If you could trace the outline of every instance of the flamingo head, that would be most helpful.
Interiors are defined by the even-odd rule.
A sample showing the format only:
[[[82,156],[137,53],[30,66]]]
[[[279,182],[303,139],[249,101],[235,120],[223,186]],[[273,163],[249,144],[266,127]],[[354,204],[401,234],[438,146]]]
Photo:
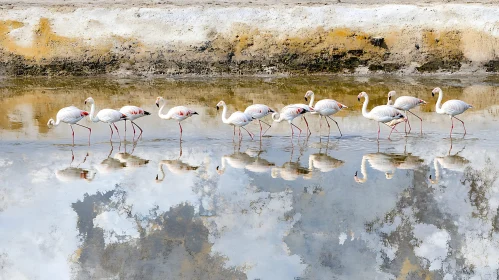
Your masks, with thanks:
[[[393,96],[397,95],[396,94],[396,91],[390,91],[388,94],[388,100],[391,100]]]
[[[221,168],[219,167],[221,166],[217,166],[216,168],[216,172],[220,175],[222,175],[223,174],[225,170]]]
[[[442,91],[441,90],[439,87],[435,87],[437,88],[434,88],[432,92],[432,96],[436,96],[434,95],[437,94]]]
[[[307,91],[304,97],[306,102],[307,100],[308,102],[308,97],[309,97],[314,95],[314,92],[310,90],[308,91]]]
[[[427,102],[421,99],[419,100],[419,104],[423,105],[427,104]]]
[[[88,97],[85,101],[84,103],[87,104],[87,103],[90,104],[94,104],[94,99],[92,97]]]
[[[362,97],[366,97],[367,95],[367,93],[366,92],[363,92],[359,93],[359,94],[357,98],[359,102]]]
[[[386,179],[388,179],[389,180],[393,178],[394,174],[389,172],[387,172],[385,173]]]
[[[354,181],[357,183],[361,184],[365,182],[366,181],[365,177],[364,179],[362,179],[358,177],[358,173],[356,170],[354,177]]]
[[[224,101],[220,101],[216,106],[216,107],[218,111],[220,107],[222,107],[226,106],[225,102]]]
[[[163,103],[164,99],[163,97],[158,97],[157,96],[156,101],[155,103],[157,107],[160,107],[160,103]]]

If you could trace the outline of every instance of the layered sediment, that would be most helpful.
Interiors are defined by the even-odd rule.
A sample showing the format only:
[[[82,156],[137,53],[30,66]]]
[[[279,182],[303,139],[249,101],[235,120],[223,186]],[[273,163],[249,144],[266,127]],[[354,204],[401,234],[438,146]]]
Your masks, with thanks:
[[[254,2],[179,2],[167,3],[137,2],[133,4],[105,1],[56,3],[45,1],[32,4],[26,1],[0,4],[0,74],[16,76],[33,75],[92,75],[96,74],[157,75],[201,74],[205,75],[244,74],[378,73],[416,74],[421,73],[499,73],[499,4],[495,2],[448,4],[433,2],[419,5],[370,2],[367,6],[354,3],[295,3],[291,1],[269,4]]]

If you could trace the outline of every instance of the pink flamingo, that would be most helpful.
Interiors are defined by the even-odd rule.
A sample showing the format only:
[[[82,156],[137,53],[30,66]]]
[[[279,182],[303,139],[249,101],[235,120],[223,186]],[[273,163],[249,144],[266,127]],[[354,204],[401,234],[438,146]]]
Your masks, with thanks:
[[[306,113],[307,112],[313,112],[313,109],[308,106],[307,105],[308,109],[307,109],[302,106],[298,106],[302,104],[292,104],[294,105],[289,105],[283,108],[280,113],[276,113],[278,112],[272,114],[272,118],[274,122],[278,122],[278,123],[284,120],[288,121],[290,125],[292,133],[292,137],[294,134],[293,126],[297,128],[300,131],[299,136],[301,135],[302,130],[292,123],[293,120],[297,117]]]
[[[225,123],[233,126],[234,128],[234,133],[233,138],[234,140],[235,132],[235,126],[239,127],[239,138],[242,139],[241,130],[241,128],[245,130],[251,138],[253,141],[254,137],[255,136],[246,129],[243,127],[250,123],[253,119],[253,117],[243,112],[237,111],[233,113],[227,119],[227,106],[225,102],[224,101],[220,101],[216,107],[218,111],[220,107],[223,107],[222,118],[223,123]]]
[[[180,122],[194,115],[198,115],[198,113],[193,110],[188,108],[184,106],[177,106],[172,108],[165,114],[161,113],[166,105],[166,103],[165,99],[161,97],[157,97],[156,102],[156,106],[160,108],[158,112],[158,116],[163,119],[168,120],[173,119],[177,121],[179,125],[180,131],[180,139],[182,139],[182,136],[183,130]]]
[[[254,119],[257,119],[259,123],[260,127],[260,138],[264,135],[271,126],[271,125],[265,122],[260,120],[262,118],[270,114],[276,112],[267,106],[262,104],[256,104],[248,106],[244,112],[245,113],[249,115]],[[262,135],[262,124],[260,123],[265,123],[268,127]]]
[[[394,120],[405,118],[405,116],[398,110],[390,106],[386,105],[382,105],[374,107],[370,112],[367,112],[367,107],[369,100],[369,98],[366,92],[361,92],[358,96],[358,100],[363,97],[365,98],[362,109],[362,114],[365,118],[373,120],[378,122],[378,134],[377,138],[379,141],[380,127],[380,122],[385,124]],[[389,139],[394,129],[396,128],[394,124],[388,138]]]
[[[328,117],[335,122],[339,130],[341,137],[342,134],[338,124],[331,116],[335,114],[341,110],[348,107],[334,100],[330,99],[323,99],[319,101],[313,106],[314,98],[315,93],[310,90],[305,93],[305,101],[308,101],[309,96],[311,98],[310,100],[309,107],[312,107],[314,111],[310,114],[320,114],[320,129],[322,125],[321,121],[323,116],[325,118],[329,129],[330,129],[330,125],[327,119]]]
[[[417,115],[410,111],[412,109],[418,106],[424,104],[422,105],[427,104],[427,102],[421,99],[415,97],[409,96],[401,96],[396,99],[393,103],[392,97],[396,95],[396,91],[390,91],[388,94],[388,104],[386,105],[390,105],[399,110],[401,110],[405,112],[406,115],[408,111],[419,119],[420,119],[421,125],[421,135],[422,133],[422,119]],[[407,123],[406,121],[405,129],[406,133],[410,133],[411,129],[410,123],[407,117]],[[407,125],[409,125],[409,132],[407,132]]]
[[[125,123],[125,138],[126,136],[126,121],[128,120],[131,122],[134,134],[134,138],[135,136],[135,129],[134,124],[140,130],[139,139],[142,134],[143,130],[134,122],[134,120],[147,115],[150,115],[150,113],[137,106],[123,106],[119,111],[126,116]]]
[[[65,107],[59,110],[56,116],[56,121],[50,118],[47,124],[49,128],[54,126],[58,126],[61,122],[66,123],[71,127],[72,133],[72,137],[73,141],[72,144],[74,147],[74,131],[72,125],[77,125],[89,129],[89,146],[90,144],[91,128],[76,123],[82,119],[90,113],[86,111],[81,110],[74,106],[68,106],[70,107]]]
[[[121,139],[118,128],[116,127],[115,123],[121,120],[122,120],[126,119],[126,115],[116,110],[112,109],[104,109],[100,110],[94,117],[95,109],[95,103],[94,98],[90,97],[85,100],[85,104],[91,104],[91,111],[88,117],[93,122],[100,122],[107,123],[109,126],[111,131],[110,140],[112,143],[113,130],[111,126],[111,124],[114,126],[118,134],[121,143]]]
[[[452,123],[450,133],[450,137],[452,137],[452,133],[454,126],[453,119],[457,119],[459,121],[463,124],[464,132],[463,138],[466,134],[466,129],[463,121],[455,117],[455,116],[463,113],[467,110],[474,107],[461,100],[447,100],[442,106],[441,104],[443,93],[441,89],[437,87],[432,92],[432,96],[435,96],[436,93],[438,93],[438,99],[436,105],[436,112],[439,114],[446,114],[450,116]]]

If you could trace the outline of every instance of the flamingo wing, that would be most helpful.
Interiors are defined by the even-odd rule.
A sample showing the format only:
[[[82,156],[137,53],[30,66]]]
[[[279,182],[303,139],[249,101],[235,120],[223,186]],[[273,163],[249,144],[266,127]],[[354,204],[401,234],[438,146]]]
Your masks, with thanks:
[[[442,110],[444,110],[446,114],[453,116],[458,115],[464,113],[467,109],[472,108],[472,106],[463,101],[459,100],[449,100],[442,105]]]
[[[63,108],[58,112],[56,117],[62,121],[62,122],[69,123],[73,124],[81,120],[84,116],[88,115],[89,114],[85,111],[81,110],[74,106],[71,106]]]
[[[172,118],[178,121],[181,121],[191,116],[196,112],[184,106],[177,106],[172,108],[168,111],[167,116],[169,116],[169,118]]]
[[[245,113],[256,119],[262,118],[272,112],[274,112],[268,106],[261,104],[256,104],[248,106],[244,112]]]
[[[121,120],[124,114],[116,110],[112,109],[103,109],[99,111],[96,116],[100,121],[107,123],[112,123],[117,122]]]
[[[247,124],[252,121],[253,118],[249,115],[239,111],[235,112],[228,118],[228,120],[229,122],[237,126],[243,126]]]
[[[325,116],[332,115],[336,113],[341,110],[344,106],[344,105],[334,100],[330,99],[324,99],[319,101],[318,101],[314,107],[314,110],[320,114]]]
[[[393,120],[396,119],[404,118],[405,116],[398,110],[388,105],[380,105],[382,106],[377,106],[372,109],[369,113],[369,114],[372,118],[373,119],[380,122],[388,122]]]
[[[136,119],[145,115],[145,111],[141,108],[136,106],[124,106],[118,111],[125,115],[127,120],[132,120]]]
[[[395,101],[393,105],[393,107],[397,108],[397,109],[406,111],[412,109],[417,106],[426,102],[418,98],[410,96],[399,96]]]

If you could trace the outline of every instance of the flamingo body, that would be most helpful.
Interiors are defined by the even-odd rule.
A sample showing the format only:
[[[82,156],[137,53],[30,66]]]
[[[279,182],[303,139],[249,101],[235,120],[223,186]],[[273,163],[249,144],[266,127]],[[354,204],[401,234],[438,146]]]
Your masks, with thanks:
[[[224,101],[220,101],[216,107],[218,111],[220,107],[223,107],[222,118],[222,122],[234,126],[234,136],[235,134],[235,127],[244,128],[253,140],[253,135],[247,130],[243,127],[250,123],[253,119],[254,118],[250,115],[240,111],[237,111],[233,113],[227,118],[227,106]],[[239,129],[239,134],[240,138],[242,138],[241,134]]]
[[[438,99],[436,105],[436,112],[439,114],[446,114],[450,116],[452,123],[450,133],[451,138],[452,136],[452,132],[454,127],[453,122],[454,118],[460,121],[463,125],[464,131],[464,135],[466,135],[466,129],[463,121],[455,117],[455,116],[459,115],[463,113],[467,110],[474,107],[473,106],[463,101],[459,100],[450,100],[446,101],[442,106],[441,103],[443,97],[443,93],[441,89],[437,87],[432,92],[432,97],[438,92]]]
[[[284,120],[288,121],[291,127],[292,135],[294,135],[293,126],[297,128],[300,132],[301,135],[301,129],[300,129],[295,125],[292,122],[295,118],[307,112],[309,112],[313,111],[313,109],[306,105],[298,104],[292,104],[294,105],[289,105],[284,107],[281,111],[280,113],[273,113],[272,115],[272,119],[276,122],[280,122]]]
[[[85,104],[91,104],[91,111],[88,117],[93,122],[100,122],[107,123],[109,126],[111,131],[110,140],[111,141],[112,141],[113,131],[111,125],[115,127],[121,142],[121,138],[118,129],[115,124],[118,121],[126,119],[126,115],[125,115],[119,111],[112,109],[104,109],[100,110],[94,117],[95,109],[95,103],[94,98],[90,97],[85,100]]]
[[[54,126],[58,126],[61,122],[69,124],[72,130],[73,145],[74,147],[74,131],[72,127],[72,125],[77,125],[89,129],[89,144],[90,146],[90,141],[91,129],[88,127],[77,124],[79,121],[89,114],[88,112],[77,108],[78,107],[72,106],[68,106],[70,107],[65,107],[59,110],[56,116],[56,122],[52,119],[49,120],[47,124],[50,127]]]
[[[135,106],[127,105],[128,106],[123,106],[119,111],[126,116],[125,121],[125,137],[126,135],[126,122],[127,120],[131,122],[134,133],[134,138],[135,136],[135,130],[134,126],[138,126],[136,127],[139,128],[140,132],[139,138],[143,131],[134,121],[134,120],[147,115],[150,115],[150,113],[146,111],[139,107]]]
[[[266,105],[260,104],[249,105],[245,110],[244,113],[250,116],[254,119],[257,119],[259,123],[260,127],[260,137],[262,137],[265,133],[271,126],[271,125],[265,122],[260,120],[262,118],[270,114],[276,112]],[[268,126],[267,130],[262,134],[262,126],[261,124],[262,122]]]
[[[378,140],[379,138],[380,129],[379,124],[380,122],[385,124],[400,119],[405,119],[405,116],[398,110],[391,106],[387,105],[382,105],[374,107],[370,112],[367,111],[367,107],[369,100],[367,93],[362,92],[358,95],[358,99],[360,102],[360,98],[363,97],[365,98],[362,109],[362,114],[365,118],[373,120],[378,122]],[[388,139],[390,138],[392,132],[395,127],[396,123],[393,126]]]
[[[348,107],[334,100],[330,99],[324,99],[317,102],[314,107],[313,103],[315,95],[314,92],[309,90],[305,95],[305,100],[307,101],[309,97],[311,98],[309,106],[313,108],[313,112],[310,114],[318,114],[321,116],[320,121],[320,127],[322,127],[321,122],[324,116],[329,129],[330,127],[329,123],[327,119],[328,117],[335,122],[342,137],[342,134],[338,124],[331,116],[335,114],[344,108],[348,108]]]
[[[388,94],[388,105],[392,106],[397,109],[403,111],[407,114],[407,112],[411,113],[419,119],[421,123],[421,135],[422,133],[422,118],[410,111],[412,109],[420,105],[427,104],[427,102],[421,99],[415,97],[409,96],[401,96],[396,99],[394,103],[392,99],[392,97],[397,93],[394,91],[390,91]],[[409,131],[408,133],[410,133],[411,129],[410,123],[407,117],[407,121],[406,124],[409,125]],[[399,122],[396,123],[388,124],[390,126],[395,125]],[[406,132],[407,133],[407,129]]]
[[[177,106],[172,108],[165,114],[162,113],[163,110],[166,104],[166,101],[161,97],[157,97],[156,102],[156,106],[160,108],[158,114],[159,117],[163,119],[168,120],[172,119],[177,121],[179,125],[180,131],[180,138],[182,138],[183,128],[182,130],[181,121],[182,121],[194,115],[195,115],[199,114],[197,112],[184,106]]]

